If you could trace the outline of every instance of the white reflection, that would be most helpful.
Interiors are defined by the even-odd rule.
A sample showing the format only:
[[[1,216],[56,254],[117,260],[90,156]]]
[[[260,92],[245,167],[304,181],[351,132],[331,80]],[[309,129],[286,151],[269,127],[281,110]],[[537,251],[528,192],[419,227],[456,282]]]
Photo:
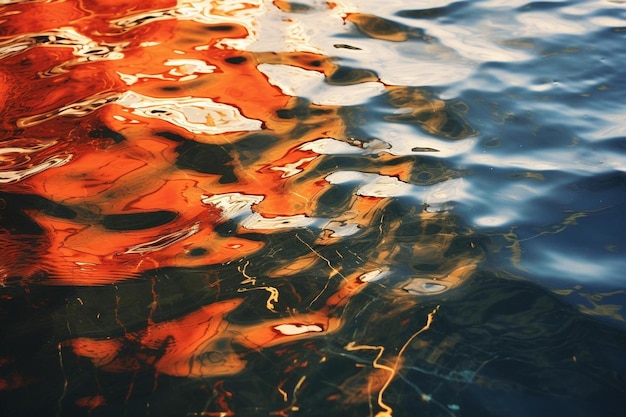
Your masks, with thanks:
[[[362,274],[358,279],[362,282],[374,282],[379,280],[385,276],[386,275],[388,271],[384,271],[380,269],[376,269]]]
[[[529,152],[506,156],[494,153],[479,153],[475,152],[464,155],[462,159],[463,163],[470,165],[481,165],[489,167],[496,167],[500,170],[511,168],[520,169],[526,171],[559,171],[573,173],[602,173],[614,170],[622,172],[626,171],[626,155],[615,152],[599,151],[592,152],[584,149],[568,148],[560,148],[549,150],[543,150],[539,153]]]
[[[623,271],[625,264],[623,260],[615,261],[617,260],[606,258],[604,259],[596,257],[592,258],[579,251],[575,253],[568,252],[566,253],[561,252],[557,249],[553,250],[543,248],[543,259],[530,262],[523,262],[525,267],[540,276],[549,277],[559,279],[565,279],[569,281],[594,282],[610,282],[616,279],[622,281],[624,277],[617,271]]]
[[[356,6],[351,5],[344,1],[333,1],[334,7],[328,8],[328,2],[316,0],[307,4],[311,8],[305,13],[288,13],[281,11],[272,4],[266,8],[272,12],[257,15],[258,27],[259,31],[255,42],[249,45],[247,49],[251,51],[262,52],[270,51],[279,52],[307,52],[327,54],[334,49],[330,36],[338,31],[344,32],[346,27],[344,20],[347,12],[352,12],[356,10]],[[268,4],[273,2],[266,0]]]
[[[253,206],[262,202],[265,197],[261,195],[252,195],[237,193],[226,193],[211,196],[203,195],[201,199],[203,204],[215,206],[221,213],[221,217],[225,219],[234,219],[238,220],[241,227],[250,230],[275,230],[307,227],[322,230],[326,230],[330,231],[332,237],[344,237],[352,235],[360,231],[360,225],[346,221],[336,221],[332,219],[307,216],[303,214],[288,216],[277,216],[265,217],[260,213],[253,210]]]
[[[345,142],[330,138],[324,138],[306,143],[300,147],[301,150],[314,152],[318,154],[334,155],[347,154],[359,154],[363,152],[363,150],[357,147]]]
[[[357,195],[372,197],[396,197],[410,194],[413,188],[412,184],[405,183],[394,177],[384,176],[380,175],[371,182],[365,184],[359,187],[357,191]]]
[[[325,180],[332,184],[348,184],[353,183],[359,185],[355,194],[363,196],[383,198],[400,197],[408,197],[421,200],[422,203],[427,204],[434,209],[439,209],[446,203],[453,201],[459,201],[468,200],[468,196],[465,189],[467,186],[460,178],[452,179],[436,184],[429,186],[418,186],[401,181],[394,177],[387,176],[371,173],[365,173],[357,171],[338,171],[326,176]]]
[[[196,223],[188,228],[173,232],[169,234],[160,237],[154,240],[133,246],[124,252],[126,254],[134,253],[141,254],[155,251],[163,249],[177,242],[185,239],[199,232],[200,228],[199,223]]]
[[[430,279],[424,279],[416,278],[411,280],[409,284],[408,284],[401,288],[410,293],[422,295],[429,294],[435,294],[440,293],[444,291],[448,288],[444,283]]]
[[[174,77],[168,77],[161,74],[145,74],[139,73],[131,75],[132,74],[124,74],[118,71],[121,79],[128,85],[134,84],[141,79],[157,79],[175,81],[188,81],[197,78],[199,74],[213,73],[217,67],[208,64],[202,60],[192,59],[169,59],[163,64],[166,66],[175,68],[170,69],[168,73]]]
[[[312,332],[321,332],[324,330],[320,326],[316,325],[298,324],[281,324],[283,325],[278,325],[274,327],[275,330],[285,335],[291,336],[296,335]]]
[[[424,149],[430,149],[434,151],[428,152],[428,157],[443,158],[448,158],[459,155],[470,154],[475,145],[476,139],[472,138],[468,138],[458,141],[452,141],[444,139],[440,139],[425,133],[411,125],[394,123],[372,123],[367,125],[367,132],[379,138],[392,147],[387,151],[391,154],[399,156],[406,155],[415,155],[424,154]]]
[[[170,8],[139,13],[110,21],[113,25],[129,29],[157,21],[168,20],[188,20],[208,24],[239,24],[247,29],[248,36],[241,39],[223,39],[218,42],[217,47],[244,50],[257,39],[258,25],[258,17],[267,12],[267,6],[263,0],[249,0],[241,1],[237,0],[221,1],[191,0],[179,0],[176,6]]]
[[[350,143],[331,138],[322,138],[304,144],[300,148],[301,150],[314,152],[320,154],[330,155],[355,154],[366,154],[377,153],[390,150],[390,145],[383,141],[378,139],[374,139],[364,142],[354,139]]]
[[[497,227],[504,226],[512,224],[512,221],[516,219],[516,213],[507,212],[508,215],[504,215],[503,210],[500,208],[497,215],[485,216],[477,217],[473,219],[473,224],[483,227]]]
[[[257,120],[248,119],[242,115],[236,107],[216,102],[208,98],[179,97],[173,98],[154,98],[129,91],[122,94],[116,103],[134,109],[133,113],[142,116],[162,119],[195,133],[202,133],[213,134],[238,131],[249,131],[260,130],[262,123]]]
[[[37,46],[45,46],[68,47],[73,48],[73,55],[79,57],[74,61],[69,62],[64,65],[103,60],[118,60],[123,58],[124,54],[121,52],[128,43],[116,43],[112,44],[104,43],[99,43],[79,33],[73,27],[62,27],[57,29],[53,29],[43,32],[23,34],[0,42],[0,60]]]
[[[531,33],[535,36],[562,34],[577,35],[586,33],[589,28],[584,25],[567,18],[556,15],[552,9],[551,11],[547,12],[524,13],[519,15],[517,18],[519,22],[523,24],[528,34]]]
[[[253,230],[270,230],[296,228],[318,226],[318,227],[324,222],[319,219],[308,217],[304,215],[282,216],[264,217],[259,213],[253,213],[241,222],[241,226],[246,229]]]
[[[301,21],[297,19],[292,19],[292,22],[285,29],[285,34],[284,38],[288,51],[309,52],[321,54],[325,54],[323,50],[313,45],[308,35],[305,27]]]
[[[377,82],[367,82],[344,86],[328,85],[325,81],[325,75],[316,71],[311,71],[287,65],[277,64],[259,64],[257,69],[267,76],[270,83],[280,88],[284,94],[307,98],[314,104],[327,105],[340,105],[347,106],[365,103],[372,98],[383,94],[385,90],[384,84]]]
[[[30,146],[18,146],[10,147],[12,146],[7,146],[0,148],[0,163],[4,164],[4,163],[12,158],[5,156],[1,156],[2,155],[19,154],[23,155],[28,154],[35,153],[45,149],[57,143],[57,141],[51,141],[47,143],[37,143]],[[4,143],[6,145],[12,142]]]
[[[212,205],[219,209],[223,217],[229,219],[233,219],[241,215],[252,213],[252,206],[261,202],[264,197],[259,195],[248,195],[240,193],[227,193],[210,196],[203,195],[201,201],[203,204]]]
[[[115,102],[118,98],[120,94],[104,93],[102,94],[97,94],[83,101],[73,103],[55,110],[44,113],[18,119],[17,124],[18,127],[29,127],[59,116],[84,116],[107,104]]]
[[[15,183],[24,180],[24,179],[51,168],[57,167],[66,164],[72,157],[72,155],[66,155],[64,156],[57,156],[51,157],[38,164],[20,170],[0,171],[0,183]]]
[[[193,133],[200,133],[214,134],[241,131],[253,131],[261,129],[262,122],[244,117],[237,108],[229,105],[215,102],[209,98],[180,97],[170,98],[158,98],[146,96],[132,91],[121,93],[106,93],[93,96],[83,101],[74,103],[46,113],[22,118],[18,120],[17,125],[23,127],[35,125],[58,116],[84,116],[107,104],[115,103],[134,110],[133,114],[145,117],[162,119],[184,128]]]
[[[169,59],[163,64],[166,66],[171,66],[178,67],[170,71],[171,74],[180,76],[198,73],[213,73],[216,67],[212,65],[209,65],[204,61],[196,59]]]
[[[303,158],[293,163],[289,163],[282,166],[275,166],[270,168],[271,170],[283,172],[280,178],[287,178],[298,174],[303,171],[302,166],[309,162],[310,162],[317,158],[316,156],[313,157]]]
[[[497,180],[488,175],[477,174],[467,182],[471,185],[463,200],[461,209],[466,217],[468,222],[472,225],[487,228],[500,228],[526,224],[536,224],[540,215],[542,222],[548,222],[552,220],[544,210],[547,196],[554,195],[558,189],[566,183],[568,179],[552,180],[537,180],[542,176],[533,177],[534,171],[528,170],[526,171],[516,171],[521,175],[515,179],[508,178],[498,171],[489,171],[500,177]],[[501,168],[506,171],[511,172],[505,168]]]

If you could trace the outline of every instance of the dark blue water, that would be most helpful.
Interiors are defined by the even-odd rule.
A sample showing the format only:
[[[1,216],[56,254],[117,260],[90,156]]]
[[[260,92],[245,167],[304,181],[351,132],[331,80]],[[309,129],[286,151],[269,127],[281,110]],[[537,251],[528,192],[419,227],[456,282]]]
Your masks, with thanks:
[[[409,54],[411,47],[404,44],[387,47],[406,60],[413,60],[416,67],[435,65],[437,70],[424,84],[450,103],[462,103],[465,119],[477,133],[455,146],[445,144],[444,162],[463,180],[452,200],[453,209],[470,227],[487,234],[503,233],[513,239],[508,255],[499,252],[497,265],[545,288],[572,291],[564,298],[589,314],[595,310],[603,319],[620,326],[621,315],[624,261],[621,212],[626,200],[624,185],[624,105],[621,99],[626,81],[621,67],[626,53],[624,38],[624,6],[618,2],[464,2],[436,4],[431,8],[409,2],[398,2],[380,15],[423,30],[437,40],[430,41],[437,52],[429,54],[423,45],[412,47],[421,52],[418,56]],[[373,112],[368,129],[378,135],[394,135],[419,142],[420,136],[412,126],[380,123],[380,115],[390,114],[389,109]],[[583,294],[597,293],[615,314],[601,314],[602,308]],[[379,71],[395,67],[391,60]]]
[[[5,255],[0,267],[0,415],[13,416],[493,416],[623,416],[626,393],[626,218],[626,3],[622,1],[386,1],[312,2],[180,2],[140,14],[130,5],[118,9],[62,2],[82,16],[95,16],[118,31],[99,41],[105,28],[77,18],[48,18],[57,32],[29,27],[45,20],[28,8],[29,2],[2,2],[0,24],[0,78],[7,98],[0,100],[0,242]],[[15,79],[44,84],[47,99],[41,105],[37,88],[10,84]],[[42,68],[35,71],[27,62],[38,43]],[[195,53],[206,53],[202,61],[177,62]],[[124,170],[136,161],[146,162],[133,175]],[[201,24],[220,42],[202,46],[207,36]],[[138,49],[165,46],[140,59]],[[286,333],[303,330],[311,335],[289,339]]]

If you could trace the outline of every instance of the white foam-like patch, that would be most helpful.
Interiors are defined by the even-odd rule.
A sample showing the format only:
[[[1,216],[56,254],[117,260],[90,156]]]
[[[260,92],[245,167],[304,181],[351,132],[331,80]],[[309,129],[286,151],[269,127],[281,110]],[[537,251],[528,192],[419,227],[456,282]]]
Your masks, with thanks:
[[[302,165],[312,161],[317,157],[315,156],[313,157],[303,158],[295,162],[286,164],[282,166],[276,166],[271,168],[271,170],[284,172],[283,173],[280,178],[287,178],[295,175],[303,171]]]
[[[177,242],[185,239],[199,232],[200,228],[199,223],[197,223],[186,229],[182,229],[160,237],[157,239],[134,246],[123,252],[126,254],[134,253],[141,254],[155,251],[163,249]]]
[[[193,59],[169,59],[163,64],[167,66],[177,67],[171,70],[170,69],[170,74],[179,76],[186,75],[201,73],[213,73],[217,67],[213,65],[210,65],[205,62],[201,60]]]
[[[340,221],[331,220],[322,227],[325,231],[326,230],[332,231],[331,237],[335,238],[340,237],[345,237],[353,235],[357,233],[361,230],[361,226],[359,224]]]
[[[313,332],[322,332],[323,328],[318,325],[294,324],[281,324],[283,325],[278,325],[273,328],[283,334],[289,336],[298,335]]]
[[[179,97],[173,98],[158,98],[146,96],[132,91],[128,91],[121,94],[113,94],[109,93],[97,94],[83,101],[73,103],[50,112],[26,117],[18,120],[17,124],[21,127],[31,126],[58,116],[84,116],[107,104],[114,103],[132,109],[134,114],[146,117],[162,119],[188,130],[193,133],[220,134],[218,133],[261,130],[262,121],[245,118],[236,107],[215,102],[209,98]],[[136,83],[136,76],[130,76],[126,74],[120,74],[127,83]]]
[[[380,280],[384,275],[384,271],[380,269],[376,269],[365,273],[360,276],[359,275],[359,280],[363,282],[374,282]]]
[[[169,20],[189,20],[200,23],[209,24],[239,24],[247,29],[248,35],[244,38],[224,38],[215,45],[219,48],[245,50],[258,39],[258,18],[268,11],[264,0],[249,0],[241,1],[237,0],[221,1],[179,0],[176,6],[170,8],[139,13],[132,15],[128,15],[110,22],[113,25],[124,28],[132,28],[158,21]]]
[[[406,195],[410,193],[414,186],[410,184],[401,181],[395,177],[383,176],[381,175],[373,181],[362,186],[356,191],[357,195],[372,197],[378,197],[382,198],[389,197],[394,197]]]
[[[0,171],[0,183],[13,183],[18,182],[43,171],[66,164],[72,157],[72,155],[66,155],[64,156],[57,156],[51,157],[39,164],[20,170]]]
[[[319,88],[324,81],[325,77],[323,73],[303,69],[288,65],[276,64],[269,64],[261,63],[256,68],[262,73],[267,76],[270,83],[280,88],[283,93],[289,95],[307,97],[312,95],[315,90]]]
[[[358,154],[363,153],[363,149],[357,147],[345,142],[330,138],[322,138],[304,144],[299,148],[304,151],[311,151],[320,154],[330,155],[353,154]]]
[[[302,214],[291,216],[285,216],[265,217],[259,213],[253,212],[252,206],[263,201],[264,196],[256,195],[249,195],[238,193],[229,193],[210,196],[203,195],[201,201],[203,204],[212,205],[219,209],[223,218],[228,219],[238,219],[242,228],[250,230],[270,230],[294,228],[311,227],[323,230],[329,230],[333,232],[331,237],[344,237],[352,235],[360,231],[360,225],[353,223],[336,221],[323,218],[309,217]]]
[[[130,86],[136,83],[141,79],[158,79],[168,81],[177,81],[177,78],[167,77],[161,74],[145,74],[141,73],[133,74],[127,74],[117,71],[116,72],[122,81],[126,84]]]
[[[460,178],[452,179],[428,186],[422,186],[410,184],[402,181],[394,177],[386,176],[373,173],[365,173],[357,171],[337,171],[326,176],[325,179],[331,184],[344,184],[353,183],[358,185],[356,193],[358,195],[369,197],[389,198],[394,197],[407,197],[419,199],[424,203],[426,203],[434,209],[438,209],[443,204],[452,201],[463,201],[468,199],[469,195],[467,189],[467,184]]]
[[[203,195],[200,201],[204,204],[209,204],[214,206],[220,210],[223,217],[229,219],[235,218],[245,214],[250,215],[252,214],[252,205],[260,203],[265,197],[258,195],[250,195],[239,193],[228,193],[209,196]]]
[[[284,40],[289,50],[301,52],[308,52],[320,54],[325,52],[321,49],[313,45],[307,33],[307,29],[299,19],[292,18],[290,23],[285,27],[284,34]]]
[[[252,230],[275,229],[307,227],[319,225],[320,219],[308,217],[304,215],[284,216],[279,216],[267,218],[258,213],[253,213],[241,222],[241,226],[247,229]]]
[[[409,194],[414,187],[413,185],[403,182],[396,178],[377,174],[364,173],[356,171],[337,171],[327,176],[325,180],[332,184],[339,184],[353,182],[358,182],[362,184],[357,191],[357,195],[372,197],[394,197]]]
[[[344,86],[336,86],[327,84],[323,73],[281,64],[258,64],[257,69],[268,77],[268,81],[273,85],[279,87],[284,94],[294,96],[308,98],[313,104],[325,105],[348,106],[362,104],[377,96],[385,93],[385,86],[379,82],[367,82]]]
[[[418,294],[434,294],[442,292],[449,288],[445,285],[443,283],[427,279],[414,279],[408,284],[403,287],[403,289],[411,293]]]
[[[142,95],[132,91],[127,91],[116,100],[117,104],[133,109],[133,113],[141,116],[162,119],[195,133],[215,134],[228,132],[261,130],[262,121],[245,118],[236,107],[216,102],[208,98],[181,97],[171,98],[156,98]]]

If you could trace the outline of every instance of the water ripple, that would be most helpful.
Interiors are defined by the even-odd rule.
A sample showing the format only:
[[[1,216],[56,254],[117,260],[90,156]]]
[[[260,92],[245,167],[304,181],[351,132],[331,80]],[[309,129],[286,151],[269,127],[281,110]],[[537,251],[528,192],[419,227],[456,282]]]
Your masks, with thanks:
[[[0,306],[0,415],[148,415],[152,416],[341,415],[401,416],[406,415],[622,415],[624,391],[624,209],[626,204],[625,109],[626,11],[624,1],[453,1],[251,1],[161,0],[150,2],[4,1],[0,5]]]

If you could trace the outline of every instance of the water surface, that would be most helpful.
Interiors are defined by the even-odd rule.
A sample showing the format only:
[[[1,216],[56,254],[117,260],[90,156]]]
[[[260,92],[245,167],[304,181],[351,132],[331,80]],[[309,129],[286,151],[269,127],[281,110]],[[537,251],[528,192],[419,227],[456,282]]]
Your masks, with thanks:
[[[626,346],[623,211],[626,200],[625,121],[626,5],[620,1],[356,1],[180,1],[149,2],[3,1],[0,6],[0,360],[0,411],[6,416],[321,416],[620,416],[626,388]]]

